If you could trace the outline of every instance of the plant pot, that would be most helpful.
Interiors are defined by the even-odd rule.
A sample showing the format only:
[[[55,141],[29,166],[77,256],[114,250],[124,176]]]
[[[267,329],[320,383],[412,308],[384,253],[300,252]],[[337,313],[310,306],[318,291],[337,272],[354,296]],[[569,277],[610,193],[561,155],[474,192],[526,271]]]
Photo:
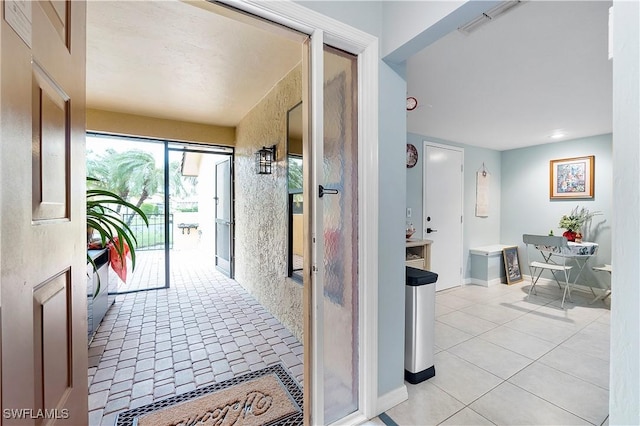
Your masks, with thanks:
[[[568,241],[573,242],[575,241],[577,232],[572,231],[568,230],[563,233],[563,237],[567,238]]]

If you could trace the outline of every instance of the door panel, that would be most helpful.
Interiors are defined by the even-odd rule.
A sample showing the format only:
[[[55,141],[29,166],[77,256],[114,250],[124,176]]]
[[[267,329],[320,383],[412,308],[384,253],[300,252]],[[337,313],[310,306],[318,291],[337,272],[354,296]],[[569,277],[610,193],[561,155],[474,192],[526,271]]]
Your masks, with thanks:
[[[233,235],[232,189],[231,174],[231,159],[230,157],[216,164],[216,185],[215,198],[216,204],[215,208],[216,236],[215,263],[217,268],[229,277],[233,277],[232,247]]]
[[[462,285],[462,231],[463,169],[463,151],[457,148],[425,143],[424,148],[424,204],[423,237],[433,241],[431,252],[431,269],[439,275],[436,285],[437,291]]]
[[[2,304],[1,321],[2,410],[47,409],[50,415],[58,417],[56,424],[87,424],[87,353],[85,181],[84,155],[85,115],[85,3],[81,1],[33,2],[29,6],[31,34],[26,43],[3,18],[0,24],[0,115],[1,119],[0,172],[2,202],[0,208],[0,291]],[[23,420],[3,417],[3,424],[34,424],[39,421],[28,417]]]
[[[356,76],[357,57],[329,47],[325,46],[324,57],[324,109],[323,186],[328,192],[322,196],[324,251],[323,255],[324,277],[323,284],[324,334],[324,422],[329,424],[357,410],[359,374],[358,365],[358,237],[358,191]]]
[[[69,99],[61,87],[49,78],[41,67],[34,63],[33,94],[32,178],[33,221],[68,218],[68,184],[64,176],[68,166],[70,142],[67,124],[69,120]]]

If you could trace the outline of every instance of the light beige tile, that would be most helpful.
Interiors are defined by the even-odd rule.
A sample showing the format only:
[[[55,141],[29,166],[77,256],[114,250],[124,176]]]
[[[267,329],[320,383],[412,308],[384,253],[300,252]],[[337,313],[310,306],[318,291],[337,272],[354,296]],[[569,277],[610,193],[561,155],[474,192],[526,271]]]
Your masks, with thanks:
[[[429,379],[430,383],[437,386],[463,403],[468,404],[502,382],[502,379],[446,351],[435,354],[434,362],[436,374],[433,378]]]
[[[476,303],[488,300],[494,298],[499,297],[504,294],[500,286],[496,285],[488,287],[470,284],[471,285],[465,285],[457,289],[453,294],[458,297],[466,299]]]
[[[601,424],[608,415],[609,394],[607,390],[537,362],[511,377],[508,381],[548,401],[552,401],[556,405],[584,419],[593,424]]]
[[[547,320],[541,319],[529,313],[505,324],[505,326],[513,329],[539,338],[557,344],[561,343],[576,333],[579,330],[572,326],[555,322],[551,323]]]
[[[561,345],[539,359],[541,363],[601,387],[605,389],[609,389],[609,362],[605,360],[588,355],[581,351],[569,349],[563,345]]]
[[[519,354],[532,359],[537,359],[557,346],[553,343],[539,338],[510,328],[505,326],[501,326],[481,335],[479,337],[490,342],[515,352]]]
[[[435,321],[435,346],[443,350],[453,346],[469,339],[473,337],[473,335],[464,332],[456,328],[450,326],[439,321]]]
[[[610,334],[609,329],[610,325],[602,323],[596,321],[581,330],[562,344],[563,347],[598,358],[603,360],[608,361],[610,357]]]
[[[462,426],[467,425],[472,426],[493,425],[493,423],[468,407],[461,410],[441,423],[440,425]]]
[[[435,425],[449,417],[464,407],[462,403],[432,384],[429,380],[416,385],[407,384],[408,391],[409,399],[385,412],[399,425]]]
[[[529,365],[533,360],[519,354],[489,342],[480,338],[474,338],[448,349],[448,351],[473,364],[503,379],[507,379],[517,372]]]
[[[461,311],[470,315],[498,324],[503,324],[520,316],[521,316],[530,311],[529,309],[525,311],[517,309],[511,309],[507,306],[503,306],[490,304],[474,304],[474,305],[464,308]]]
[[[524,390],[508,382],[504,382],[500,385],[471,404],[470,408],[494,423],[500,425],[585,425],[584,420],[554,405],[547,401]]]
[[[436,304],[440,304],[445,306],[456,310],[472,305],[474,302],[468,300],[457,296],[451,293],[442,293],[438,292],[436,295]]]
[[[611,318],[610,310],[606,310],[608,311],[604,313],[595,321],[600,322],[606,324],[610,324]]]
[[[478,335],[494,328],[498,326],[498,324],[476,317],[460,311],[456,311],[439,317],[438,321],[456,328],[472,335]]]
[[[456,310],[453,308],[448,307],[440,303],[436,303],[435,312],[435,316],[438,317],[452,312]]]

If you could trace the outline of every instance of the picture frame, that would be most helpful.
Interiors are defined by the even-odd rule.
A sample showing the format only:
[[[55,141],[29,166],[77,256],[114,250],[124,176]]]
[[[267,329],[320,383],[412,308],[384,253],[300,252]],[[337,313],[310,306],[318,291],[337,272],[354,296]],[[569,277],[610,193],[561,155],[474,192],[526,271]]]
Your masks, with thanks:
[[[594,196],[594,170],[595,156],[589,156],[559,159],[550,161],[550,199],[592,199]]]
[[[505,274],[508,286],[509,285],[523,280],[522,272],[521,270],[518,250],[517,246],[503,248],[503,257],[505,269]]]

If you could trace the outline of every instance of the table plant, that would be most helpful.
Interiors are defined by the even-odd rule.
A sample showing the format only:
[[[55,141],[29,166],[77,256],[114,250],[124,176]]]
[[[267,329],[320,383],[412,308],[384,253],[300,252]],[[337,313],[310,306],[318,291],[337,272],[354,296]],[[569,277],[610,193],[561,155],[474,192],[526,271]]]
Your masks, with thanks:
[[[563,215],[560,220],[559,227],[567,230],[562,234],[569,241],[574,241],[582,238],[582,231],[585,224],[592,219],[593,216],[601,214],[601,212],[591,212],[585,207],[576,206],[568,215]]]
[[[135,235],[130,227],[122,218],[114,207],[119,205],[129,209],[139,215],[148,227],[148,219],[145,213],[138,207],[111,191],[100,188],[101,182],[97,179],[87,176],[86,206],[87,210],[87,228],[88,238],[87,245],[88,249],[98,249],[105,248],[109,250],[111,267],[122,280],[126,281],[127,262],[125,258],[130,257],[132,269],[135,269],[135,250],[137,242]],[[97,270],[95,263],[87,253],[87,261]],[[93,236],[98,232],[99,238],[94,240]],[[100,282],[95,293],[98,294],[100,289]]]

